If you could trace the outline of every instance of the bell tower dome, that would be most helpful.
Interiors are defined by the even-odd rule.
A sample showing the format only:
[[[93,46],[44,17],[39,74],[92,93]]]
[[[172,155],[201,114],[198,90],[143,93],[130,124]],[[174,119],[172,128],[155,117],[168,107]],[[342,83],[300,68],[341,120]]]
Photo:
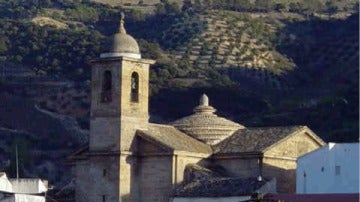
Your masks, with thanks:
[[[100,54],[100,58],[108,58],[124,56],[134,58],[141,58],[140,50],[137,41],[131,36],[127,34],[124,25],[124,21],[125,17],[123,13],[121,13],[121,17],[118,31],[113,37],[112,36],[108,42],[107,47],[105,47],[105,52]]]

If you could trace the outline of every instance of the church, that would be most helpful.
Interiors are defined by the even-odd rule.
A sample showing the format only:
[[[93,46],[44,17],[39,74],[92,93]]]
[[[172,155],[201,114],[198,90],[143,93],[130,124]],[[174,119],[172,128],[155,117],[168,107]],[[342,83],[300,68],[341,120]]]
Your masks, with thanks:
[[[161,202],[170,201],[177,197],[212,197],[248,194],[270,181],[276,180],[275,192],[280,193],[294,193],[295,187],[296,160],[300,156],[325,145],[324,141],[315,134],[307,126],[291,126],[250,128],[222,117],[216,116],[216,109],[212,107],[209,99],[205,94],[200,97],[199,105],[194,107],[194,113],[166,125],[149,123],[149,68],[155,61],[141,58],[139,47],[135,39],[126,33],[124,26],[124,17],[122,16],[118,32],[112,37],[112,42],[99,57],[90,61],[92,70],[91,94],[90,133],[88,145],[80,148],[67,158],[73,167],[73,173],[76,179],[76,202],[105,202],[132,201]]]

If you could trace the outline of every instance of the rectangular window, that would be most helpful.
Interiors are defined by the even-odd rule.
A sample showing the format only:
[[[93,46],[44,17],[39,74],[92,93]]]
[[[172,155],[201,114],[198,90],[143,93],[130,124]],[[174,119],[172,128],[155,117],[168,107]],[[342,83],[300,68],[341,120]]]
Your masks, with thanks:
[[[105,177],[107,173],[107,170],[105,169],[103,169],[103,176]]]
[[[338,176],[340,175],[341,171],[341,167],[337,165],[335,167],[335,175]]]
[[[102,202],[106,202],[106,196],[104,195],[102,195]]]

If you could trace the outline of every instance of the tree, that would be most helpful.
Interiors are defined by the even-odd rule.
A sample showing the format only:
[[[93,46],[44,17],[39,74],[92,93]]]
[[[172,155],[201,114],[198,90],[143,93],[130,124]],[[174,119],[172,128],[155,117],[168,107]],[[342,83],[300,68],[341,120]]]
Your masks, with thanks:
[[[337,1],[335,0],[329,0],[331,1],[326,2],[326,9],[329,16],[329,17],[335,13],[339,10],[339,8],[337,4]]]
[[[197,11],[201,11],[203,8],[203,6],[200,0],[195,0],[194,3],[194,9]],[[204,5],[208,8],[211,8],[211,1],[210,0],[203,2],[207,4],[208,5]]]
[[[193,5],[192,4],[191,0],[184,0],[183,2],[182,11],[185,11],[191,8],[192,8]]]
[[[163,3],[159,3],[155,5],[155,13],[158,15],[162,15],[166,14],[166,12],[165,7]]]
[[[292,12],[300,12],[302,10],[299,2],[291,2],[289,5],[289,11]]]
[[[167,14],[179,14],[181,11],[180,6],[175,2],[171,2],[169,3],[165,3],[165,9]]]
[[[273,8],[274,6],[272,1],[266,0],[256,0],[255,3],[256,10],[257,9],[261,11],[265,11],[268,12],[272,10],[273,10]]]
[[[130,13],[131,17],[134,21],[144,21],[145,19],[145,17],[141,10],[137,9],[132,9]]]
[[[304,6],[305,10],[307,14],[311,14],[315,12],[323,11],[325,8],[325,6],[322,1],[318,0],[307,0],[302,2]]]
[[[276,11],[281,11],[279,12],[283,11],[286,11],[287,9],[286,4],[284,3],[277,3],[274,8],[275,8]]]
[[[253,7],[253,6],[250,1],[251,0],[234,0],[233,5],[234,10],[239,11],[248,11],[252,9]]]
[[[7,37],[4,37],[0,38],[0,53],[4,53],[8,50],[7,43],[9,41]]]

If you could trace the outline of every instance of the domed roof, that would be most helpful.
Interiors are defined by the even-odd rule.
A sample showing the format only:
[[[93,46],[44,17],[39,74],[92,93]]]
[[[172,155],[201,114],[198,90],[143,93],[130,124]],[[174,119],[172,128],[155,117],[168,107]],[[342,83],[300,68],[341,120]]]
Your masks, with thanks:
[[[214,112],[216,111],[213,107],[209,106],[209,100],[207,96],[203,94],[200,99],[200,105],[195,108],[194,111],[195,113],[191,115],[177,120],[170,124],[187,134],[208,144],[212,145],[217,143],[229,136],[234,132],[239,129],[245,128],[244,126],[234,122],[218,116]]]
[[[116,57],[125,56],[135,58],[141,58],[141,56],[139,46],[136,40],[131,36],[127,34],[124,25],[124,15],[122,12],[118,33],[114,34],[114,35],[108,43],[106,48],[106,52],[105,53],[101,53],[100,57],[103,58]]]

